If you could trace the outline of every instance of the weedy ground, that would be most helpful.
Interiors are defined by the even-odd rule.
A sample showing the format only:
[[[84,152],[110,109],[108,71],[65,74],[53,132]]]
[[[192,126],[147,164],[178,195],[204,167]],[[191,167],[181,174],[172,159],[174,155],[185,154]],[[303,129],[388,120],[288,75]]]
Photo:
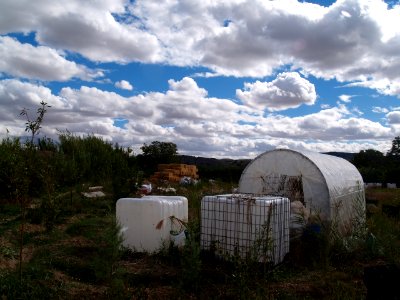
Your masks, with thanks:
[[[351,249],[329,244],[323,235],[318,235],[306,240],[301,240],[291,245],[291,252],[282,264],[266,270],[255,265],[248,267],[244,261],[224,262],[199,251],[199,225],[200,199],[207,194],[220,194],[232,190],[229,185],[214,183],[178,188],[178,194],[189,198],[190,221],[189,228],[191,238],[182,249],[165,244],[157,253],[138,253],[121,248],[121,241],[118,234],[119,230],[115,223],[115,200],[111,194],[104,198],[84,199],[78,192],[57,196],[57,212],[51,230],[43,224],[44,217],[39,205],[41,199],[33,199],[26,213],[26,225],[24,233],[22,280],[19,276],[19,234],[21,219],[19,205],[0,202],[0,299],[221,299],[362,299],[366,297],[366,288],[363,282],[363,271],[365,266],[388,263],[400,264],[400,223],[398,215],[386,214],[383,210],[384,205],[400,206],[400,190],[367,190],[367,199],[376,201],[377,210],[367,216],[368,235],[359,247]]]

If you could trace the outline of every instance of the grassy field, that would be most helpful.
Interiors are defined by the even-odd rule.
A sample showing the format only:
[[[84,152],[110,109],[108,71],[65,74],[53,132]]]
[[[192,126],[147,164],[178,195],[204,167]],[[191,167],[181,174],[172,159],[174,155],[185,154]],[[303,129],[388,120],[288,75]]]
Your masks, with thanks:
[[[167,245],[155,253],[136,253],[119,247],[121,243],[115,223],[115,202],[111,194],[104,198],[84,199],[78,192],[57,196],[58,207],[54,212],[53,225],[50,230],[44,224],[45,217],[36,204],[38,200],[33,199],[27,211],[22,248],[20,230],[22,218],[19,205],[2,203],[0,207],[0,299],[217,299],[362,299],[366,297],[367,291],[363,281],[364,267],[389,263],[400,264],[400,226],[399,215],[394,216],[395,210],[387,211],[387,206],[400,207],[400,190],[372,189],[367,191],[367,200],[377,208],[369,213],[367,222],[368,232],[364,239],[353,248],[344,243],[331,243],[323,236],[318,236],[312,241],[303,241],[291,246],[291,253],[282,264],[272,269],[265,270],[254,264],[239,260],[228,263],[212,258],[200,252],[198,239],[200,201],[203,195],[230,192],[231,186],[216,184],[203,184],[193,187],[178,187],[178,194],[189,198],[191,240],[181,249]],[[19,260],[22,249],[22,266],[20,274]]]

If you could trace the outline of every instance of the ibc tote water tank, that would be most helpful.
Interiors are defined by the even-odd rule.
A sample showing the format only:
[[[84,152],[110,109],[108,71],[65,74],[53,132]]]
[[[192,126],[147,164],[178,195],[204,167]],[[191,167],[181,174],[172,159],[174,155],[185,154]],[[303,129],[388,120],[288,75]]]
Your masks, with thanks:
[[[224,257],[231,256],[238,252],[241,257],[245,257],[251,251],[256,251],[258,258],[260,262],[270,262],[277,264],[283,261],[284,257],[289,251],[289,235],[290,203],[288,198],[271,196],[255,196],[248,194],[226,194],[226,195],[204,196],[201,202],[201,248],[205,250],[215,250],[217,255]],[[257,249],[258,242],[262,242],[262,238],[266,237],[268,233],[269,241],[268,251],[262,253],[261,249]]]
[[[154,252],[159,250],[163,242],[170,242],[173,238],[171,235],[171,230],[178,230],[181,228],[176,228],[176,224],[169,218],[173,216],[180,220],[187,222],[188,218],[188,203],[187,198],[180,196],[145,196],[141,198],[122,198],[117,201],[116,206],[116,217],[121,227],[123,239],[123,246],[136,251]]]

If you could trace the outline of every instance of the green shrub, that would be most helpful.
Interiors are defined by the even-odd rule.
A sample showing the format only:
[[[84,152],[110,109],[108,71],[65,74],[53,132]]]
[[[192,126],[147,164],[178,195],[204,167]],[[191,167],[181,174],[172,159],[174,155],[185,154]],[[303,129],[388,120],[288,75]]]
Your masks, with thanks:
[[[380,257],[385,259],[389,262],[400,264],[400,238],[400,220],[395,218],[390,218],[382,214],[374,214],[368,221],[368,227],[370,231],[367,241],[367,250],[369,255],[373,257]]]
[[[181,265],[182,271],[180,275],[180,281],[181,285],[185,290],[189,290],[193,292],[198,291],[200,285],[201,277],[201,270],[200,247],[200,228],[199,223],[197,218],[191,222],[188,223],[186,231],[186,237],[185,244],[182,250],[181,257]]]
[[[30,263],[22,269],[22,281],[19,277],[20,275],[16,272],[10,272],[0,273],[0,297],[3,299],[52,299],[59,298],[64,292],[63,287],[58,284],[49,284],[52,279],[52,274],[41,265],[32,263]]]
[[[106,218],[92,217],[83,219],[71,225],[66,229],[66,233],[73,236],[82,236],[86,238],[89,244],[84,250],[82,247],[70,247],[69,253],[75,257],[75,261],[79,266],[79,268],[85,267],[88,271],[88,277],[92,277],[92,281],[98,281],[110,283],[113,279],[118,277],[119,266],[118,262],[122,254],[122,237],[120,233],[120,226],[116,222],[113,216],[108,215]],[[85,261],[80,260],[85,255]]]

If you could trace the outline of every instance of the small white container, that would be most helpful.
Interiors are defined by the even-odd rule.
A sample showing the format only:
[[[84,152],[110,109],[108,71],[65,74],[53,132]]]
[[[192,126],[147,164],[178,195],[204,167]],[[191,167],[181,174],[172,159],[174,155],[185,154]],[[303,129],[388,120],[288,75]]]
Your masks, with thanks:
[[[159,250],[162,246],[164,242],[168,243],[172,240],[177,240],[171,235],[171,231],[178,232],[183,229],[178,222],[171,220],[172,216],[187,223],[188,217],[188,203],[187,198],[180,196],[145,196],[141,198],[122,198],[117,201],[116,206],[116,217],[121,227],[123,239],[123,246],[131,249],[135,251],[146,252],[154,252]]]

